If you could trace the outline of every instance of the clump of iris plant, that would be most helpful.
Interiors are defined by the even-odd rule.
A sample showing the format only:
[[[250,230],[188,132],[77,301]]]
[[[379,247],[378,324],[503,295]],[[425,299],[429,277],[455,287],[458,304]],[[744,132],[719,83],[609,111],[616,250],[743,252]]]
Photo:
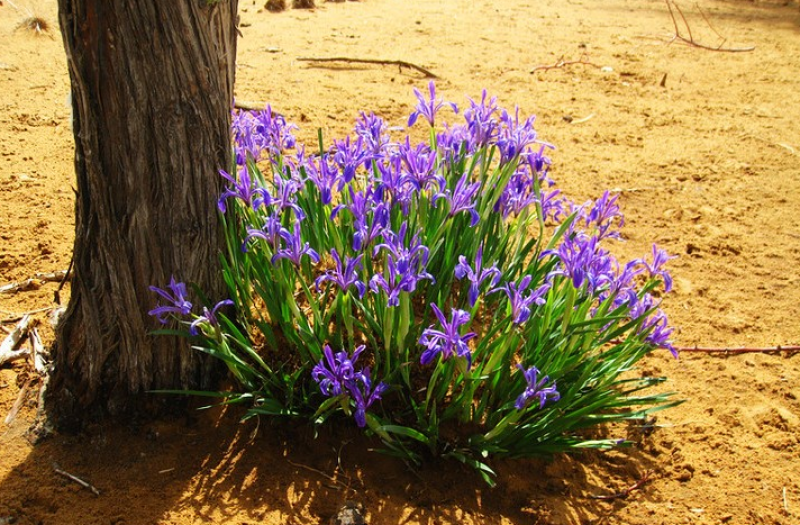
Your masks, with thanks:
[[[198,349],[223,359],[238,382],[238,391],[222,394],[231,402],[250,402],[247,414],[305,418],[319,424],[347,417],[383,442],[383,450],[417,463],[432,455],[452,457],[477,469],[490,483],[493,475],[488,463],[492,456],[525,457],[590,447],[605,449],[625,444],[624,438],[590,439],[586,430],[599,424],[637,418],[676,404],[669,394],[644,392],[665,379],[636,374],[635,364],[649,353],[663,348],[678,356],[670,338],[672,330],[659,304],[673,283],[665,266],[671,256],[655,246],[648,257],[622,262],[613,256],[606,244],[619,240],[623,218],[615,195],[607,194],[578,206],[555,189],[549,174],[551,144],[539,140],[531,119],[503,109],[485,93],[462,110],[438,97],[433,82],[425,94],[415,90],[418,103],[407,124],[427,126],[430,138],[417,144],[408,136],[391,137],[387,124],[375,114],[361,113],[351,135],[313,152],[295,142],[292,125],[270,110],[234,114],[235,166],[220,175],[229,183],[218,203],[228,245],[222,274],[231,296],[213,306],[193,307],[185,284],[173,279],[166,289],[153,288],[159,302],[150,313],[163,323],[178,318]]]

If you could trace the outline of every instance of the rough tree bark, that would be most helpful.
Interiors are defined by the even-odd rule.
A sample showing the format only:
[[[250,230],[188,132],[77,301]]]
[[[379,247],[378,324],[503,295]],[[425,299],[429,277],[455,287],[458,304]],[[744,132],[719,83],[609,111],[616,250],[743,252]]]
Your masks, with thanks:
[[[53,372],[46,402],[47,412],[58,426],[71,426],[93,413],[123,414],[136,405],[137,393],[156,388],[184,388],[202,386],[210,368],[178,338],[148,335],[157,325],[146,313],[156,304],[150,285],[166,287],[173,272],[179,280],[196,283],[213,299],[223,294],[217,258],[222,242],[215,206],[220,187],[218,169],[230,166],[229,130],[235,66],[237,0],[58,0],[60,23],[67,55],[72,91],[77,185],[74,266],[70,301],[56,335]]]

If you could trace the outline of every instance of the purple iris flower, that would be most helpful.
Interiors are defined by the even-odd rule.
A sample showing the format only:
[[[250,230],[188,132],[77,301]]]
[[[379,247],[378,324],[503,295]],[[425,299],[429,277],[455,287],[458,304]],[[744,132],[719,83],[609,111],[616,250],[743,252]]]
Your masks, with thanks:
[[[388,253],[388,258],[393,260],[396,266],[398,273],[403,274],[420,271],[424,269],[428,262],[429,250],[426,246],[422,245],[419,239],[419,233],[416,233],[411,240],[408,247],[405,246],[405,239],[407,231],[408,222],[403,222],[400,227],[399,231],[396,233],[388,228],[383,231],[382,235],[384,242],[376,245],[373,251],[373,256],[377,255],[381,249],[385,249]]]
[[[359,279],[358,270],[362,268],[362,263],[363,253],[352,259],[346,256],[343,263],[334,247],[330,252],[336,266],[335,270],[329,270],[315,280],[315,286],[318,293],[322,282],[329,281],[334,283],[345,292],[350,286],[355,286],[359,293],[359,297],[362,298],[366,290],[366,285]]]
[[[563,199],[557,198],[560,194],[560,190],[555,190],[551,192],[546,192],[542,189],[540,189],[540,196],[535,198],[536,202],[541,206],[542,220],[546,220],[549,218],[556,222],[558,222],[567,215],[564,210],[564,203]]]
[[[301,238],[300,221],[294,222],[293,234],[284,229],[280,232],[280,236],[286,244],[285,248],[277,250],[270,261],[274,264],[280,259],[289,259],[294,265],[299,267],[301,263],[301,259],[303,255],[308,256],[315,264],[319,262],[320,258],[318,253],[312,248],[308,242],[303,243]]]
[[[526,148],[530,145],[536,142],[536,138],[537,134],[533,127],[535,117],[530,117],[520,124],[519,119],[519,108],[517,107],[513,117],[503,109],[500,119],[502,123],[497,141],[497,145],[501,153],[501,163],[506,163],[525,152]]]
[[[276,187],[276,194],[272,199],[270,204],[275,205],[278,210],[282,211],[288,208],[293,210],[298,221],[304,220],[306,216],[304,210],[297,204],[296,195],[300,189],[299,182],[291,178],[285,178],[276,175],[274,178],[274,183]]]
[[[517,364],[518,368],[522,371],[527,385],[524,391],[516,400],[515,404],[516,410],[523,410],[529,403],[532,398],[536,397],[539,401],[539,409],[543,408],[548,401],[555,402],[560,399],[560,394],[557,390],[555,381],[548,387],[544,386],[550,381],[548,376],[538,379],[540,372],[536,367],[531,367],[526,370],[521,364]]]
[[[231,187],[223,192],[218,201],[218,208],[220,212],[225,213],[227,208],[226,202],[229,197],[234,197],[240,199],[255,210],[262,205],[269,205],[272,200],[267,190],[258,186],[250,177],[248,168],[245,166],[238,170],[238,180],[223,170],[219,170],[219,174],[231,184]]]
[[[259,238],[268,242],[273,248],[277,246],[283,234],[289,234],[288,230],[283,227],[279,215],[272,213],[266,218],[264,226],[260,229],[248,228],[246,237],[241,250],[246,253],[249,241],[253,238]]]
[[[564,275],[571,278],[575,288],[580,288],[586,281],[589,292],[593,293],[597,288],[614,280],[615,274],[612,264],[612,258],[608,252],[598,247],[598,237],[587,237],[581,234],[577,234],[572,237],[565,239],[559,246],[557,250],[548,250],[542,253],[542,256],[555,254],[560,260],[559,267],[549,275]]]
[[[501,291],[505,292],[511,305],[513,322],[518,325],[526,322],[531,317],[531,305],[535,304],[540,305],[545,303],[543,296],[547,293],[551,286],[550,282],[546,282],[536,289],[526,293],[532,280],[532,275],[526,275],[518,285],[513,282],[509,282],[505,285],[501,287],[493,289],[488,293],[493,293],[497,291]]]
[[[348,390],[356,406],[354,418],[358,426],[362,429],[366,424],[366,411],[375,401],[379,401],[381,397],[390,387],[386,384],[380,381],[373,389],[369,366],[357,375],[357,381],[347,383]]]
[[[168,287],[169,291],[152,286],[148,288],[156,293],[168,303],[167,305],[160,305],[148,312],[148,314],[157,318],[160,323],[165,324],[168,322],[167,315],[172,314],[183,316],[190,314],[192,307],[192,303],[186,299],[187,291],[185,283],[176,281],[172,276]]]
[[[662,310],[658,309],[643,323],[641,330],[652,330],[646,337],[646,341],[656,346],[668,349],[676,359],[680,355],[669,339],[674,329],[669,326],[668,320],[666,315]]]
[[[598,239],[609,238],[620,239],[619,229],[624,225],[624,218],[617,203],[619,195],[612,195],[606,190],[603,195],[593,203],[591,208],[586,215],[585,220],[587,227],[596,226]],[[612,228],[616,222],[616,228]]]
[[[420,191],[434,187],[440,187],[444,185],[444,180],[435,173],[436,157],[436,153],[428,146],[424,144],[419,144],[413,149],[410,144],[410,140],[407,136],[405,143],[400,143],[399,155],[403,162],[404,168],[403,173],[412,184]]]
[[[423,366],[432,362],[436,355],[441,353],[444,361],[454,355],[466,358],[467,362],[467,368],[471,368],[471,352],[466,342],[477,336],[473,331],[463,335],[460,334],[460,327],[470,321],[470,316],[468,312],[458,309],[451,309],[451,322],[448,322],[443,313],[435,304],[431,302],[431,307],[443,330],[435,330],[432,325],[423,331],[419,340],[419,344],[426,346],[426,350],[422,353],[420,361]]]
[[[480,182],[469,183],[469,173],[464,173],[456,184],[456,186],[452,191],[448,189],[438,193],[434,196],[433,200],[434,206],[439,199],[443,198],[449,203],[450,207],[449,216],[452,217],[456,214],[462,211],[469,211],[471,215],[471,221],[470,226],[473,227],[478,223],[480,219],[479,215],[475,209],[475,197],[480,188]]]
[[[651,277],[660,276],[664,284],[664,291],[667,292],[671,291],[673,282],[670,273],[661,267],[668,261],[677,257],[678,256],[669,256],[665,250],[658,249],[655,243],[652,248],[653,258],[653,262],[649,263],[645,261],[641,261],[648,271]]]
[[[317,161],[314,159],[308,159],[300,165],[305,169],[307,179],[312,181],[320,193],[320,201],[326,206],[332,202],[334,189],[338,190],[337,186],[341,186],[342,182],[338,168],[335,164],[330,162],[330,154],[325,154]]]
[[[323,348],[323,358],[312,370],[312,377],[319,385],[322,394],[328,396],[336,396],[345,392],[348,383],[354,382],[356,378],[356,373],[354,365],[358,358],[365,348],[365,345],[358,346],[350,357],[344,350],[335,354],[333,352],[329,345],[325,344]]]
[[[285,150],[294,148],[296,142],[295,137],[291,134],[292,130],[297,129],[294,125],[288,124],[283,116],[273,112],[271,106],[268,105],[266,109],[262,111],[253,112],[253,130],[255,134],[261,138],[261,143],[262,149],[267,150],[270,155],[280,155]]]
[[[487,91],[483,89],[480,104],[470,99],[470,107],[464,110],[464,117],[467,123],[467,128],[471,136],[471,141],[477,149],[488,145],[497,139],[499,131],[499,124],[495,117],[498,110],[496,97],[493,97],[487,101]]]
[[[435,84],[432,80],[429,84],[429,90],[430,98],[426,99],[424,95],[414,87],[413,91],[418,100],[418,104],[415,106],[415,110],[410,114],[407,126],[412,127],[417,120],[421,116],[427,120],[432,128],[435,124],[435,117],[439,110],[446,104],[450,106],[456,114],[459,111],[457,105],[451,102],[446,102],[440,99],[436,101]]]
[[[474,268],[469,266],[465,256],[459,255],[459,261],[455,268],[455,275],[458,280],[467,277],[471,283],[468,294],[470,307],[474,307],[477,301],[481,285],[486,279],[491,279],[490,286],[496,286],[501,276],[500,270],[494,265],[487,268],[482,268],[482,257],[483,245],[481,244],[478,249],[475,260],[475,264]]]
[[[382,382],[372,388],[371,372],[368,367],[361,371],[355,371],[355,363],[366,346],[361,345],[355,349],[351,357],[344,351],[334,354],[329,345],[325,344],[323,348],[323,359],[312,369],[312,377],[319,385],[322,394],[331,397],[347,393],[352,398],[356,406],[354,417],[358,426],[363,428],[366,424],[366,410],[388,390],[388,385]]]
[[[387,258],[385,273],[388,277],[379,273],[374,275],[371,279],[369,285],[374,294],[382,290],[386,293],[388,298],[387,303],[388,307],[394,307],[399,305],[399,292],[404,291],[410,293],[415,291],[419,281],[425,279],[434,280],[432,275],[422,270],[415,271],[409,268],[404,272],[399,271],[395,261],[391,256]]]
[[[513,213],[515,217],[537,201],[535,193],[532,179],[525,169],[521,169],[516,172],[510,177],[508,182],[494,208],[495,212],[502,211],[504,219]]]
[[[404,215],[408,214],[409,207],[413,194],[417,190],[410,177],[402,170],[402,158],[398,153],[394,153],[384,162],[377,164],[380,177],[378,184],[384,195],[388,195],[386,200],[390,199],[392,204],[399,204],[402,208]]]
[[[360,166],[368,164],[372,160],[372,156],[369,151],[364,148],[364,138],[360,136],[353,144],[348,135],[344,141],[334,141],[335,151],[333,158],[334,162],[339,166],[342,171],[342,181],[346,183],[350,182],[355,176],[357,170]]]
[[[368,114],[361,112],[360,116],[355,125],[355,133],[364,140],[365,149],[369,150],[372,156],[377,159],[382,156],[383,150],[388,146],[390,138],[386,132],[388,128],[384,120],[372,113]]]
[[[213,327],[217,327],[219,323],[216,314],[219,309],[225,306],[233,306],[234,302],[228,299],[219,302],[209,311],[207,307],[203,307],[203,315],[194,320],[191,324],[189,330],[191,335],[195,336],[199,334],[199,327],[204,324],[207,324]]]

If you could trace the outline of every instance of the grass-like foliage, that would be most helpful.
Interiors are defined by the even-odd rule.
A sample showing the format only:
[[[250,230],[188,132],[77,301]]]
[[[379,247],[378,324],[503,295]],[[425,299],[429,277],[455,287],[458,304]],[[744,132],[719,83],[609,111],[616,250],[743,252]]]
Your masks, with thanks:
[[[380,117],[362,113],[352,135],[326,149],[321,136],[315,153],[295,144],[290,124],[269,110],[234,115],[236,173],[220,173],[230,184],[218,202],[227,241],[223,274],[231,299],[193,308],[185,284],[173,280],[166,290],[154,288],[162,302],[150,312],[164,322],[177,317],[184,328],[166,332],[191,336],[196,349],[224,360],[237,382],[239,391],[216,394],[231,402],[248,403],[248,415],[304,418],[318,425],[346,416],[382,441],[384,452],[418,463],[431,456],[452,457],[475,468],[489,481],[493,474],[486,460],[492,456],[525,457],[584,448],[606,449],[626,443],[618,439],[591,439],[590,426],[636,418],[677,403],[667,394],[645,392],[665,379],[636,374],[635,363],[659,347],[675,352],[659,297],[671,289],[666,253],[654,246],[652,255],[622,264],[603,245],[618,237],[623,221],[615,197],[608,194],[579,206],[564,198],[548,176],[550,144],[538,141],[532,120],[504,110],[484,92],[479,102],[470,100],[460,125],[440,125],[442,111],[458,113],[456,106],[437,99],[433,82],[426,95],[415,90],[418,103],[407,124],[428,126],[429,139],[415,144],[407,135],[395,142]]]

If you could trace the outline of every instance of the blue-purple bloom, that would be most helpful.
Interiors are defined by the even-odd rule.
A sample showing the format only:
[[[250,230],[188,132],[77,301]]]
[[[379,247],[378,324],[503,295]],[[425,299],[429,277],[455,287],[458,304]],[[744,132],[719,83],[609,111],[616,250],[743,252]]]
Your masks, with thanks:
[[[530,307],[534,304],[541,305],[545,303],[544,296],[551,287],[551,283],[547,281],[545,282],[535,290],[528,292],[528,287],[532,280],[532,275],[526,275],[518,285],[513,282],[509,282],[504,286],[494,289],[490,293],[501,291],[505,292],[509,300],[513,322],[516,324],[524,324],[530,317],[532,312]]]
[[[487,268],[482,268],[482,263],[483,245],[481,244],[478,249],[475,259],[475,263],[474,268],[469,265],[465,256],[460,255],[458,259],[459,261],[455,268],[455,275],[458,280],[467,277],[471,284],[468,293],[470,307],[474,307],[477,301],[481,284],[488,279],[490,279],[490,286],[495,286],[501,277],[501,273],[497,266],[493,265]]]
[[[401,143],[399,149],[399,155],[402,160],[405,169],[401,172],[407,178],[405,179],[414,185],[418,191],[444,186],[444,180],[435,173],[436,159],[437,155],[429,146],[420,143],[414,148],[411,147],[409,138],[407,137],[405,143]]]
[[[292,232],[291,233],[284,229],[280,232],[280,236],[286,244],[285,248],[277,250],[271,259],[272,265],[281,258],[289,259],[294,265],[299,267],[301,263],[301,259],[303,255],[308,256],[315,264],[319,262],[320,258],[318,253],[312,248],[308,242],[303,243],[301,237],[300,222],[296,221]]]
[[[229,197],[236,197],[255,210],[262,205],[270,205],[271,197],[266,189],[257,185],[250,177],[247,166],[243,166],[238,172],[238,180],[222,169],[218,173],[232,185],[222,193],[218,201],[218,208],[220,212],[225,213],[227,208],[226,202]]]
[[[334,188],[338,191],[341,187],[342,181],[339,171],[338,166],[330,161],[330,154],[325,153],[317,162],[315,159],[309,159],[300,165],[305,169],[307,179],[312,181],[320,193],[320,200],[323,205],[332,204]]]
[[[352,259],[346,256],[343,263],[335,247],[330,252],[336,266],[335,270],[329,270],[315,280],[315,286],[318,292],[323,282],[329,281],[339,286],[341,290],[346,291],[350,286],[355,286],[361,299],[366,291],[366,285],[359,279],[358,270],[362,268],[363,253]]]
[[[676,359],[680,355],[670,340],[670,337],[674,329],[669,326],[668,320],[666,314],[659,309],[646,319],[640,330],[651,330],[645,339],[647,342],[656,346],[668,349]]]
[[[391,257],[387,257],[385,272],[389,278],[380,273],[374,275],[371,279],[369,285],[374,294],[382,290],[386,293],[388,299],[386,304],[390,307],[394,307],[399,305],[399,292],[404,291],[410,293],[415,291],[418,281],[425,279],[434,280],[433,276],[423,270],[416,270],[409,268],[404,272],[399,271],[394,259]]]
[[[253,238],[259,238],[265,240],[274,248],[278,245],[280,239],[284,234],[290,234],[282,225],[279,214],[271,213],[265,220],[265,225],[260,229],[248,228],[246,237],[241,250],[246,253],[249,241]]]
[[[350,136],[347,136],[344,141],[334,141],[335,151],[333,158],[334,162],[342,169],[342,179],[344,183],[350,182],[354,177],[358,168],[370,162],[373,158],[369,151],[364,148],[364,138],[360,135],[355,142],[351,143]]]
[[[362,429],[366,424],[366,411],[375,401],[379,401],[384,393],[390,388],[386,383],[380,382],[373,389],[369,366],[355,376],[357,381],[345,384],[356,406],[354,418],[358,426]]]
[[[451,309],[451,322],[448,322],[443,313],[435,304],[431,302],[431,307],[441,326],[441,330],[434,329],[432,325],[423,331],[419,340],[419,344],[424,345],[427,349],[422,353],[420,361],[422,365],[428,365],[440,353],[444,361],[454,355],[466,358],[468,369],[471,365],[471,352],[466,342],[477,336],[473,331],[463,335],[460,334],[460,327],[470,321],[470,316],[468,312],[458,309]]]
[[[619,229],[624,225],[624,217],[617,203],[618,195],[611,196],[609,192],[605,191],[603,195],[594,202],[592,206],[586,214],[585,221],[587,227],[594,225],[597,230],[597,239],[610,238],[620,239]],[[616,223],[616,228],[612,228]]]
[[[204,324],[207,324],[213,327],[217,327],[219,323],[216,314],[219,309],[225,306],[234,306],[234,301],[227,299],[219,302],[209,311],[208,307],[203,307],[203,315],[194,320],[191,324],[189,330],[191,335],[195,336],[199,334],[199,327]]]
[[[365,345],[358,346],[350,357],[344,350],[335,354],[333,352],[329,345],[325,344],[323,348],[323,359],[312,369],[312,377],[319,385],[322,394],[330,397],[339,395],[345,392],[347,383],[356,380],[356,373],[354,365],[360,355],[365,350]]]
[[[480,188],[480,182],[470,182],[469,173],[464,173],[456,184],[456,187],[452,190],[447,189],[436,194],[433,199],[434,206],[438,200],[443,198],[449,203],[450,207],[449,216],[452,217],[456,214],[462,211],[468,211],[471,215],[471,221],[470,226],[473,227],[478,223],[480,218],[478,213],[475,209],[475,205],[476,195]]]
[[[672,279],[670,273],[662,267],[666,262],[677,257],[678,256],[669,256],[665,250],[658,249],[655,243],[652,248],[653,262],[642,261],[642,263],[648,271],[651,277],[658,275],[663,282],[665,292],[671,291],[672,287]]]
[[[587,237],[583,234],[579,233],[565,239],[555,251],[551,250],[543,252],[542,256],[555,254],[560,260],[560,264],[550,275],[560,274],[570,277],[575,288],[579,288],[587,281],[588,292],[592,293],[601,286],[614,280],[615,274],[612,261],[613,259],[608,252],[598,247],[599,237]]]
[[[334,354],[329,345],[325,344],[323,348],[323,359],[312,369],[312,377],[319,385],[321,393],[329,397],[347,394],[352,398],[356,406],[354,417],[358,426],[363,428],[366,424],[366,410],[376,401],[381,400],[381,395],[388,390],[388,385],[382,382],[376,385],[373,390],[370,370],[368,367],[361,371],[355,371],[355,363],[365,348],[365,345],[361,345],[355,349],[351,357],[344,351]]]
[[[367,114],[361,111],[360,116],[355,125],[355,133],[364,140],[365,149],[369,150],[374,158],[379,158],[382,154],[383,150],[389,143],[390,137],[386,134],[387,126],[384,120],[372,113]]]
[[[546,376],[541,379],[538,378],[540,371],[535,367],[531,367],[526,370],[521,364],[517,364],[518,368],[522,371],[527,385],[524,391],[516,400],[515,404],[516,410],[523,410],[529,403],[532,398],[536,397],[539,401],[539,409],[543,408],[548,401],[555,402],[560,399],[560,394],[557,390],[555,381],[550,387],[546,386],[550,378]]]
[[[476,103],[474,100],[470,99],[470,107],[464,111],[464,117],[467,123],[467,128],[471,137],[471,143],[474,148],[480,148],[488,145],[497,139],[499,132],[499,124],[495,116],[498,111],[498,107],[496,103],[497,99],[493,97],[487,101],[487,90],[483,89],[480,103]]]
[[[530,145],[536,142],[536,138],[537,134],[533,127],[535,117],[530,117],[520,124],[519,118],[519,108],[517,107],[513,117],[505,110],[502,111],[500,119],[502,124],[500,128],[499,136],[496,141],[501,154],[501,163],[506,163],[524,153],[525,149]]]
[[[160,323],[165,324],[168,322],[167,315],[172,314],[182,316],[190,314],[192,309],[192,303],[186,299],[187,291],[185,283],[181,282],[176,282],[174,277],[171,277],[170,283],[168,287],[169,291],[152,286],[148,288],[156,293],[169,304],[164,305],[160,305],[148,312],[148,314],[157,318]]]
[[[432,128],[435,124],[435,115],[445,104],[449,105],[455,113],[459,113],[457,105],[451,102],[444,102],[442,99],[436,100],[435,83],[430,80],[429,87],[430,98],[426,99],[425,97],[418,89],[414,88],[413,91],[418,100],[418,104],[415,106],[415,110],[410,115],[408,122],[408,127],[412,127],[420,115],[427,120]]]
[[[382,248],[388,252],[387,258],[394,261],[398,274],[406,274],[412,272],[418,273],[423,271],[427,264],[429,252],[429,249],[420,242],[418,232],[413,236],[407,248],[405,245],[405,240],[408,224],[403,221],[397,233],[387,228],[382,233],[384,242],[376,245],[373,251],[374,257]]]

